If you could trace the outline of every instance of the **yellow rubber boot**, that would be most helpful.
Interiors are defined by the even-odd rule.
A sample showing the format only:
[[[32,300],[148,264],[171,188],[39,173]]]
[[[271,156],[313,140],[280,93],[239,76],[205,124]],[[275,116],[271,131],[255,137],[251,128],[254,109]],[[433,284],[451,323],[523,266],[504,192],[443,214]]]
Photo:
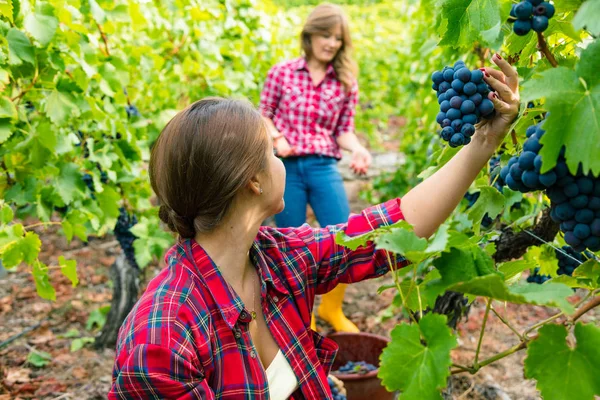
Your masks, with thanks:
[[[340,284],[330,292],[323,295],[320,306],[318,308],[318,316],[331,325],[335,331],[342,332],[360,332],[357,326],[346,317],[343,312],[342,307],[343,300],[347,284]]]
[[[316,320],[315,313],[313,312],[311,316],[311,329],[316,332],[317,331]]]

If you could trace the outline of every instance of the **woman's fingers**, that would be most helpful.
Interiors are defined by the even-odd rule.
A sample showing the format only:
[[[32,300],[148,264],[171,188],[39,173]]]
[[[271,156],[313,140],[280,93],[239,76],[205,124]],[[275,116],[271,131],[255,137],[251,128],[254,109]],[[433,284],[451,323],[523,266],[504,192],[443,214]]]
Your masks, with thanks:
[[[509,114],[513,113],[517,114],[518,112],[515,107],[501,100],[494,92],[490,92],[488,95],[488,99],[491,100],[494,105],[496,112],[503,114]]]
[[[501,80],[506,83],[511,90],[516,93],[518,90],[518,75],[516,69],[513,67],[504,59],[498,54],[494,54],[492,58],[492,62],[498,66],[501,71],[490,69],[485,71],[492,75],[497,79]],[[502,74],[504,76],[502,80],[498,78],[498,74]]]
[[[498,94],[502,100],[508,103],[513,103],[516,99],[515,93],[511,90],[507,83],[503,83],[499,80],[490,74],[488,72],[484,77],[484,79]]]

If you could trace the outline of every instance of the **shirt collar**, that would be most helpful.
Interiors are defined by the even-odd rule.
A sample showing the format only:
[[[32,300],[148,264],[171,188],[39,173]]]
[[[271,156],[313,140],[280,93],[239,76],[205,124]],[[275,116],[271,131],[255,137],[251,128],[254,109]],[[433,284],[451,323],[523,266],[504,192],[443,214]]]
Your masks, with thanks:
[[[237,295],[232,287],[226,282],[217,266],[203,248],[193,239],[188,239],[181,242],[187,258],[193,261],[193,266],[197,273],[204,282],[210,294],[213,298],[223,318],[231,329],[235,326],[244,308],[241,298]],[[267,259],[261,249],[257,240],[255,240],[250,251],[252,261],[259,271],[259,276],[261,280],[261,296],[265,297],[267,282],[278,292],[284,295],[288,295],[289,293],[278,277],[270,272]]]
[[[294,62],[293,67],[295,71],[304,70],[308,71],[306,58],[304,57],[300,57]],[[330,63],[327,68],[326,73],[326,75],[334,77],[334,78],[337,77],[335,70],[332,63]]]

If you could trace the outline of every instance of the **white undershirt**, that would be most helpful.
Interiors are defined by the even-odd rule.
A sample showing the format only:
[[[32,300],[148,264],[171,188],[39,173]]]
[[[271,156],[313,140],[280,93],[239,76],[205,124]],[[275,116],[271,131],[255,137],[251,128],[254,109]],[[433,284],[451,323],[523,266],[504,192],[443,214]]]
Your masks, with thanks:
[[[271,400],[287,400],[298,387],[298,381],[290,365],[280,349],[266,371],[267,379]]]

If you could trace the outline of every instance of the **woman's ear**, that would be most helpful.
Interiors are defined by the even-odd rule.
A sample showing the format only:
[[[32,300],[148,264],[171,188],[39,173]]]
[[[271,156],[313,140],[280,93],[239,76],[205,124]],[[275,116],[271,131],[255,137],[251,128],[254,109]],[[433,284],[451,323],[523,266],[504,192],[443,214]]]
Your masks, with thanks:
[[[262,188],[257,176],[253,176],[249,181],[247,186],[250,191],[255,194],[258,195],[262,194]]]

